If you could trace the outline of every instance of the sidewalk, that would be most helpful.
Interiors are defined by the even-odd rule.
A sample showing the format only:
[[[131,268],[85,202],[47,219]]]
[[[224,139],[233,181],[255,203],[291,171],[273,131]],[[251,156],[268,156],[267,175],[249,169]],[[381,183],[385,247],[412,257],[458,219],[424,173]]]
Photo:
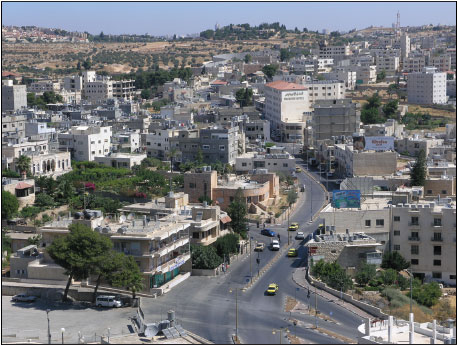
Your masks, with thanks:
[[[324,291],[317,288],[316,291],[319,296],[344,308],[363,318],[373,318],[373,316],[353,305],[340,299],[329,293]],[[293,277],[293,281],[300,286],[306,289],[310,289],[311,292],[315,292],[315,287],[309,284],[305,277],[306,272],[305,267],[298,267],[294,272]]]

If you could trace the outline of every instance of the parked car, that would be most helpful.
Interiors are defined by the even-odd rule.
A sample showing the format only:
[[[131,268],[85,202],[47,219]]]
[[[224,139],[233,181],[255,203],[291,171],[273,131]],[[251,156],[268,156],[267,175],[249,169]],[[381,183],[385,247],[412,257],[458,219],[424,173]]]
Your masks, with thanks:
[[[292,248],[288,250],[288,252],[287,256],[290,257],[297,257],[298,255],[297,250],[294,248]]]
[[[275,295],[277,292],[279,288],[278,284],[274,283],[273,283],[269,284],[269,285],[267,289],[267,294],[270,295]]]
[[[34,302],[37,298],[38,297],[30,295],[24,294],[19,294],[12,297],[12,301],[17,302]]]
[[[279,241],[275,239],[274,238],[271,242],[270,247],[272,251],[276,251],[280,250],[280,248]]]
[[[296,165],[295,172],[300,173],[301,171],[301,167],[297,166]]]
[[[261,232],[262,235],[266,235],[267,236],[272,237],[276,236],[276,232],[273,231],[269,229],[262,229]]]
[[[265,244],[261,242],[259,243],[257,243],[255,248],[254,251],[263,251],[265,246]]]
[[[305,236],[303,232],[298,232],[295,237],[295,239],[300,240],[306,239],[305,238]]]
[[[303,192],[305,191],[305,185],[301,185],[301,187],[300,191]]]
[[[118,308],[122,306],[122,305],[121,301],[117,300],[115,296],[111,296],[101,295],[96,298],[96,306],[99,307],[114,307]]]

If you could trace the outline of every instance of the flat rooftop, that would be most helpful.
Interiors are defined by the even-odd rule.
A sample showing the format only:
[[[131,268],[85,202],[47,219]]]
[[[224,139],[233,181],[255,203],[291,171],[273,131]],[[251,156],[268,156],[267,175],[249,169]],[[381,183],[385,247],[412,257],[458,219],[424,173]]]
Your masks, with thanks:
[[[325,212],[335,212],[340,213],[350,211],[355,211],[359,210],[363,211],[370,210],[379,210],[384,209],[389,207],[389,206],[388,202],[391,202],[391,197],[387,198],[368,198],[364,201],[361,201],[361,208],[333,208],[330,202],[322,211],[322,213]]]

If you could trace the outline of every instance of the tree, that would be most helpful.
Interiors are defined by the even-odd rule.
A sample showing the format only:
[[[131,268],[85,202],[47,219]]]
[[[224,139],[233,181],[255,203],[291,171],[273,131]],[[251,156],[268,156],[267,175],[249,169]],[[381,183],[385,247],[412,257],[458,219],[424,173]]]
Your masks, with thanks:
[[[198,152],[197,152],[195,160],[198,164],[202,164],[203,162],[203,154],[201,149],[199,148]]]
[[[429,307],[436,305],[442,295],[441,290],[437,282],[432,282],[413,288],[412,293],[412,298],[420,304]],[[405,295],[410,296],[410,292]]]
[[[237,252],[238,251],[237,246],[239,242],[239,236],[236,234],[227,234],[224,236],[219,238],[212,244],[216,249],[216,251],[219,257],[229,257],[231,253],[232,254]]]
[[[289,207],[297,201],[297,192],[294,190],[290,190],[287,195],[287,200]]]
[[[245,233],[247,229],[246,224],[247,206],[244,198],[242,192],[241,188],[238,188],[234,197],[233,202],[229,206],[228,213],[231,219],[231,226],[233,231],[237,233],[241,234]]]
[[[280,51],[280,59],[282,62],[290,60],[294,55],[295,54],[285,48],[281,48]]]
[[[116,272],[111,275],[111,280],[112,286],[117,287],[127,287],[131,290],[132,294],[132,298],[135,300],[136,292],[143,290],[143,279],[142,274],[139,267],[135,261],[134,257],[129,255],[130,256],[124,256],[124,260],[121,267],[119,271]]]
[[[361,121],[365,124],[371,124],[384,122],[384,118],[382,118],[379,114],[379,109],[381,105],[381,99],[378,93],[376,93],[367,99],[367,103],[363,106],[361,113]]]
[[[16,196],[7,191],[2,191],[1,196],[1,213],[2,219],[11,219],[17,212],[19,207],[19,203],[18,200]]]
[[[278,69],[278,65],[272,64],[270,65],[266,65],[262,68],[262,72],[270,79],[275,75]]]
[[[192,267],[196,269],[213,269],[219,266],[223,262],[222,258],[218,256],[217,252],[215,247],[211,246],[191,245]]]
[[[90,69],[92,65],[90,60],[88,59],[84,61],[82,65],[85,70],[89,70]]]
[[[380,272],[380,276],[384,285],[388,286],[389,285],[393,285],[397,280],[398,275],[397,271],[391,268],[389,268],[382,272]]]
[[[81,70],[81,62],[79,61],[78,60],[77,67],[76,66],[77,70]]]
[[[390,101],[382,107],[382,110],[385,115],[386,118],[392,118],[396,113],[398,106],[399,101],[397,100],[392,100]]]
[[[382,81],[385,80],[386,76],[386,72],[387,71],[383,70],[381,72],[377,74],[376,83],[377,81],[377,83]]]
[[[200,203],[207,202],[208,205],[212,205],[213,203],[213,202],[210,198],[209,196],[203,195],[198,198],[198,199]]]
[[[248,64],[249,63],[252,61],[252,56],[250,54],[246,54],[244,58],[244,62]]]
[[[55,202],[52,196],[49,195],[44,193],[41,193],[36,195],[35,202],[34,204],[39,207],[45,207],[43,208],[50,207],[54,207],[55,203]]]
[[[426,178],[427,172],[426,163],[426,159],[425,150],[421,149],[418,155],[414,165],[411,169],[410,175],[411,181],[411,186],[424,186]]]
[[[75,196],[76,191],[74,185],[68,180],[62,179],[62,180],[58,182],[58,185],[55,193],[56,198],[65,204],[66,203],[74,196]]]
[[[143,89],[141,92],[141,98],[144,99],[150,99],[152,95],[152,93],[151,89]]]
[[[41,243],[42,237],[42,236],[43,235],[40,234],[36,235],[32,237],[27,239],[27,243],[30,245],[37,245],[37,246]]]
[[[240,107],[248,106],[252,105],[253,90],[250,88],[240,88],[236,93],[236,100],[240,105]]]
[[[360,267],[357,272],[355,278],[356,282],[361,286],[364,286],[368,284],[370,280],[376,276],[376,266],[372,264],[365,263],[360,266]]]
[[[16,163],[16,167],[18,168],[21,173],[27,173],[29,176],[30,172],[31,158],[27,156],[23,155],[21,155],[18,159]]]
[[[112,248],[112,243],[110,239],[94,231],[90,228],[80,223],[69,225],[69,234],[63,237],[57,237],[47,249],[50,256],[56,263],[65,269],[65,274],[69,276],[62,300],[66,301],[70,285],[73,279],[79,280],[86,279],[90,274],[94,272],[96,267],[105,253]]]
[[[96,303],[97,292],[102,278],[105,278],[107,282],[111,283],[112,279],[112,275],[121,268],[125,260],[125,256],[124,253],[117,252],[111,249],[107,253],[103,254],[96,266],[95,266],[92,274],[97,275],[96,284],[93,292],[92,303]]]
[[[399,272],[400,271],[409,268],[410,264],[410,262],[405,260],[399,252],[395,251],[393,252],[385,252],[383,256],[381,267],[385,269],[389,269],[390,268],[395,270]]]

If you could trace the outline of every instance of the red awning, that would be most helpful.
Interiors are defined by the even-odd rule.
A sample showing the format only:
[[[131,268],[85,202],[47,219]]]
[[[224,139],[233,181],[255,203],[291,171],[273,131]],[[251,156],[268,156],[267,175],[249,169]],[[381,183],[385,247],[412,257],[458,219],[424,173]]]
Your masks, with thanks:
[[[20,182],[16,185],[15,189],[24,189],[33,187],[33,186],[24,182]]]
[[[223,217],[219,220],[223,223],[227,223],[231,221],[231,218],[229,216],[225,216]]]

